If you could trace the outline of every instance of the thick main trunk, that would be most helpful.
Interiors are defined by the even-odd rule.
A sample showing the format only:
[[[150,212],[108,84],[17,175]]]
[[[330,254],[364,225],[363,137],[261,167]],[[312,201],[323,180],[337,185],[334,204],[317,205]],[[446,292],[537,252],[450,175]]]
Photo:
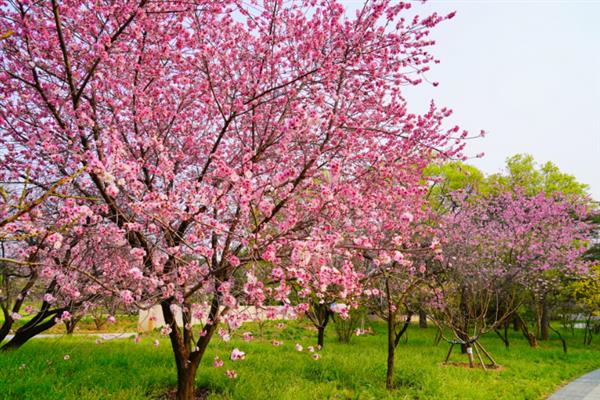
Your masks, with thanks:
[[[194,363],[190,363],[187,368],[180,368],[178,363],[178,369],[177,373],[178,377],[177,389],[177,393],[176,395],[178,400],[194,400],[195,396],[195,383],[196,375],[198,364]]]
[[[175,315],[171,307],[172,304],[170,300],[165,300],[161,303],[161,307],[165,323],[171,327],[171,331],[169,336],[176,364],[178,381],[177,384],[177,400],[193,400],[195,397],[195,382],[197,370],[218,324],[218,318],[219,306],[218,297],[215,296],[212,301],[207,323],[203,327],[204,335],[199,338],[195,345],[191,333],[191,326],[186,322],[191,321],[191,316],[188,310],[192,307],[185,303],[182,307],[188,311],[182,310],[183,327],[179,327],[176,322]]]
[[[322,349],[324,345],[324,338],[325,330],[328,324],[331,314],[331,312],[326,304],[313,304],[314,312],[312,316],[311,320],[318,331],[317,344]]]
[[[422,328],[427,328],[427,315],[425,311],[423,310],[419,310],[419,327]]]
[[[318,329],[318,339],[317,343],[322,349],[324,345],[324,338],[325,328],[324,326],[316,328]]]
[[[386,388],[391,391],[394,387],[394,374],[395,352],[395,331],[394,322],[392,318],[388,318],[387,324],[388,326],[388,330],[387,334],[388,342],[387,368],[386,383]]]
[[[469,338],[465,335],[461,333],[458,333],[458,337],[465,343],[461,343],[460,346],[461,350],[461,354],[467,354],[467,350],[469,346],[466,342],[467,342]]]

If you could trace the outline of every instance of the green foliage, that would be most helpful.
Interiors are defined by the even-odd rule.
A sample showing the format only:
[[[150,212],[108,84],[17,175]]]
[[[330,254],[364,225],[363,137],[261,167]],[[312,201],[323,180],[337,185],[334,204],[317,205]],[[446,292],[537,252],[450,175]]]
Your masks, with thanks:
[[[579,335],[571,339],[570,333],[562,332],[569,342],[569,354],[563,354],[557,339],[543,344],[537,349],[530,349],[519,333],[510,332],[511,347],[508,351],[494,334],[483,337],[483,343],[504,368],[495,372],[441,365],[448,348],[445,344],[433,345],[436,329],[419,329],[415,326],[408,330],[408,344],[401,344],[397,352],[396,380],[397,390],[388,393],[384,387],[386,351],[385,325],[374,324],[375,334],[356,337],[351,345],[338,343],[331,328],[320,360],[314,361],[308,352],[298,352],[293,348],[296,341],[305,347],[314,343],[314,334],[302,322],[289,322],[283,332],[271,322],[267,330],[285,343],[275,348],[267,337],[246,343],[236,334],[229,344],[217,339],[212,342],[198,373],[197,386],[209,388],[211,400],[240,399],[294,399],[471,399],[542,399],[566,382],[590,370],[600,367],[600,342],[584,348]],[[165,399],[164,394],[175,386],[176,374],[168,339],[162,336],[150,335],[137,344],[130,339],[110,341],[95,345],[95,338],[65,337],[54,339],[35,339],[17,352],[0,354],[0,399],[41,400],[121,400]],[[247,352],[246,360],[233,363],[227,359],[234,346]],[[215,368],[210,365],[215,354],[227,361],[223,368]],[[235,368],[240,376],[232,380],[224,376],[226,368]],[[451,360],[464,362],[467,358],[455,353]],[[256,331],[256,326],[252,324],[240,330]],[[161,341],[157,349],[152,344],[157,337]],[[70,360],[64,360],[64,354],[69,354]]]
[[[526,190],[527,193],[532,195],[543,191],[548,195],[559,192],[567,195],[584,196],[588,194],[589,190],[589,186],[581,183],[572,175],[560,171],[558,167],[551,162],[547,162],[541,166],[537,164],[533,157],[528,154],[517,154],[506,159],[506,170],[504,174],[493,174],[488,179],[490,185],[494,186],[496,184],[509,190],[516,187],[520,187]]]
[[[465,190],[470,193],[475,194],[484,194],[488,192],[489,188],[484,173],[475,167],[458,161],[443,163],[431,163],[424,171],[424,176],[435,181],[430,190],[429,197],[431,203],[434,208],[441,211],[450,207],[449,200],[449,194],[458,190]]]
[[[592,269],[589,277],[573,282],[569,287],[573,296],[579,303],[583,304],[588,312],[594,315],[600,315],[600,264],[596,264]]]

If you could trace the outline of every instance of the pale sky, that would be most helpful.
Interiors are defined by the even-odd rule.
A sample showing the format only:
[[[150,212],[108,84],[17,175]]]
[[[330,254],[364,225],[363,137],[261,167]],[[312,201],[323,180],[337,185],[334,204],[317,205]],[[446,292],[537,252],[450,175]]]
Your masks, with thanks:
[[[579,181],[588,184],[595,199],[600,201],[600,0],[592,1],[462,0],[431,0],[425,4],[414,2],[413,9],[423,16],[435,11],[445,14],[453,10],[457,11],[456,17],[435,27],[433,37],[438,43],[431,50],[442,62],[433,66],[426,76],[431,81],[440,81],[438,88],[425,84],[404,92],[416,111],[422,111],[432,97],[440,105],[447,106],[455,110],[450,122],[475,133],[483,129],[488,132],[487,137],[469,143],[468,152],[473,155],[483,151],[485,158],[469,161],[486,172],[496,172],[502,169],[507,156],[519,153],[531,153],[539,163],[552,160],[562,171],[575,175]],[[358,7],[363,2],[358,0],[345,0],[345,4],[350,8]]]

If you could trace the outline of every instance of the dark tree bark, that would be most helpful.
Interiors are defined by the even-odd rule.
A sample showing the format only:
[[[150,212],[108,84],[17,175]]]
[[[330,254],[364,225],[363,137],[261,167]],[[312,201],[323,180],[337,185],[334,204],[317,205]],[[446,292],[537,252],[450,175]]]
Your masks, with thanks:
[[[463,354],[467,354],[468,345],[465,343],[469,340],[467,332],[469,332],[469,325],[468,327],[469,315],[466,297],[466,291],[463,287],[461,290],[460,304],[459,305],[461,312],[463,320],[463,325],[460,332],[457,332],[457,336],[464,342],[460,344],[461,352]]]
[[[509,348],[510,343],[509,342],[507,335],[507,330],[505,326],[503,333],[500,332],[500,330],[496,329],[494,331],[502,341],[504,343],[505,347],[505,348]]]
[[[77,316],[79,317],[73,317],[70,319],[64,322],[65,323],[66,331],[67,334],[73,334],[78,323],[81,320],[82,316]]]
[[[555,329],[550,326],[549,327],[550,329],[557,334],[558,337],[562,344],[563,352],[566,353],[567,353],[568,350],[566,341],[558,330]]]
[[[0,348],[3,351],[18,349],[30,339],[56,325],[56,317],[60,316],[64,311],[71,310],[81,305],[72,303],[65,307],[61,308],[51,309],[51,305],[44,300],[39,311],[35,316],[16,331],[14,337]],[[53,293],[56,287],[56,280],[53,280],[47,288],[45,293],[48,294]]]
[[[584,337],[583,341],[584,345],[590,345],[592,341],[593,335],[591,327],[591,320],[592,314],[590,313],[586,321],[584,331]]]
[[[332,312],[329,307],[329,305],[325,303],[321,304],[317,302],[313,302],[310,309],[305,313],[309,319],[313,324],[317,330],[317,345],[323,348],[324,344],[324,340],[325,330],[329,322]]]
[[[541,300],[541,307],[540,330],[540,340],[545,341],[549,340],[549,335],[550,313],[549,304],[545,295]]]
[[[388,348],[387,361],[386,388],[391,391],[394,387],[394,381],[393,383],[394,375],[395,351],[395,328],[394,319],[393,315],[389,317],[388,316],[387,327]]]
[[[218,298],[215,294],[212,301],[208,319],[203,328],[205,335],[198,338],[195,343],[192,337],[192,331],[191,326],[186,322],[191,322],[191,318],[190,305],[184,303],[182,313],[183,323],[184,327],[178,327],[175,315],[170,306],[174,303],[170,300],[165,300],[160,304],[165,322],[171,329],[169,336],[175,360],[177,371],[177,391],[176,396],[177,400],[194,400],[195,396],[195,385],[197,370],[218,324],[220,302]]]
[[[325,326],[321,326],[317,328],[318,330],[318,338],[317,343],[322,349],[324,345],[324,340]]]
[[[26,284],[22,288],[12,307],[12,313],[19,313],[22,306],[29,292],[38,279],[38,275],[36,271],[32,270],[29,275]],[[10,331],[15,321],[10,316],[8,301],[0,305],[5,320],[0,328],[0,343],[2,343]],[[32,262],[36,260],[35,256],[31,256],[28,260]],[[4,276],[5,283],[9,278],[8,276]]]
[[[387,320],[388,335],[387,333],[388,343],[387,367],[386,380],[386,388],[391,391],[394,387],[394,381],[393,383],[394,376],[395,354],[395,350],[399,343],[401,338],[405,333],[409,326],[413,314],[409,312],[404,323],[398,331],[398,320],[397,322],[395,313],[389,313]]]
[[[425,311],[421,309],[419,311],[419,327],[425,329],[423,328],[427,328],[427,315]]]
[[[1,327],[0,328],[0,344],[2,343],[10,331],[11,327],[12,327],[13,321],[10,317],[7,311],[3,308],[2,309],[4,317],[4,321]]]
[[[51,310],[41,308],[43,309],[28,322],[16,331],[14,337],[0,348],[1,351],[15,350],[19,348],[23,345],[30,339],[56,325],[56,316],[59,316],[66,308]]]
[[[520,322],[519,317],[515,314],[512,319],[513,325],[513,329],[516,333],[517,332],[521,329],[520,326]]]
[[[537,340],[536,335],[529,330],[527,324],[523,320],[521,316],[517,315],[519,319],[519,324],[522,332],[524,336],[527,340],[530,347],[534,348],[538,347],[538,343]]]
[[[4,345],[0,349],[0,350],[4,351],[15,350],[19,348],[23,345],[30,339],[39,334],[47,330],[56,325],[55,319],[51,317],[51,319],[39,324],[34,325],[25,330],[22,328],[16,331],[14,337]]]

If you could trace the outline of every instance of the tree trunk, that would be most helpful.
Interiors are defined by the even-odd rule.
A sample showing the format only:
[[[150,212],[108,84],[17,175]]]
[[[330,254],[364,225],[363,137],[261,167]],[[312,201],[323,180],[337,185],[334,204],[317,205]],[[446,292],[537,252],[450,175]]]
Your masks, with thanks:
[[[315,312],[313,323],[318,331],[317,345],[322,349],[324,345],[324,336],[326,327],[328,324],[331,314],[328,306],[324,304],[318,304],[314,306]]]
[[[198,366],[196,363],[190,363],[187,368],[180,368],[178,363],[178,368],[177,373],[178,377],[176,398],[179,400],[194,400],[195,396],[195,384],[196,374]]]
[[[592,314],[590,313],[586,321],[584,332],[584,342],[583,340],[584,345],[590,345],[592,340],[591,320]]]
[[[324,345],[324,337],[325,327],[323,326],[321,326],[317,328],[318,330],[318,341],[317,343],[322,349]]]
[[[72,317],[71,319],[64,322],[66,327],[66,333],[69,334],[73,334],[78,323],[81,319],[83,317]]]
[[[518,316],[516,315],[514,315],[513,318],[513,329],[516,333],[517,332],[520,330],[520,321]]]
[[[0,348],[1,351],[15,350],[19,348],[29,340],[38,334],[42,333],[56,324],[55,318],[51,318],[43,323],[32,325],[30,326],[26,325],[18,329],[15,333],[14,337]]]
[[[504,333],[501,333],[500,330],[496,329],[494,330],[495,332],[505,345],[505,348],[509,348],[509,342],[507,334],[507,328],[505,325],[504,329]]]
[[[550,313],[548,301],[547,301],[545,295],[540,302],[542,302],[541,307],[540,330],[540,340],[546,341],[549,340],[549,335]]]
[[[469,366],[470,368],[474,368],[473,348],[469,346],[471,345],[467,345],[466,351],[468,358],[469,362]]]
[[[535,334],[530,331],[527,327],[524,321],[521,321],[520,323],[523,335],[524,335],[528,342],[530,346],[530,347],[534,348],[538,347],[537,339]]]
[[[395,331],[394,322],[392,317],[388,317],[387,323],[388,327],[387,337],[388,339],[388,346],[387,365],[386,388],[391,391],[394,387],[394,380],[393,382],[394,374],[395,340]]]
[[[422,328],[427,328],[427,315],[425,311],[423,310],[419,310],[419,327]]]
[[[164,300],[160,303],[165,322],[171,329],[169,336],[174,356],[177,369],[177,375],[178,379],[176,396],[177,400],[194,400],[195,396],[195,382],[197,370],[205,352],[218,324],[219,310],[219,304],[218,297],[214,296],[212,301],[208,319],[203,328],[205,335],[200,337],[195,344],[193,340],[189,323],[191,320],[190,309],[190,305],[184,303],[182,309],[182,317],[183,327],[178,326],[174,312],[171,308],[172,300]]]
[[[457,336],[464,342],[460,344],[462,354],[467,354],[467,350],[468,346],[466,343],[468,340],[468,336],[467,332],[469,332],[469,315],[466,298],[466,291],[464,287],[461,290],[460,305],[459,303],[460,310],[462,317],[462,327],[461,325],[462,332],[457,332]]]
[[[460,331],[456,333],[456,335],[463,343],[460,344],[461,354],[467,354],[467,350],[469,346],[467,343],[469,339],[468,335],[466,335]]]
[[[9,318],[11,317],[4,317],[6,318],[0,328],[0,345],[9,333],[12,326],[12,319]]]

